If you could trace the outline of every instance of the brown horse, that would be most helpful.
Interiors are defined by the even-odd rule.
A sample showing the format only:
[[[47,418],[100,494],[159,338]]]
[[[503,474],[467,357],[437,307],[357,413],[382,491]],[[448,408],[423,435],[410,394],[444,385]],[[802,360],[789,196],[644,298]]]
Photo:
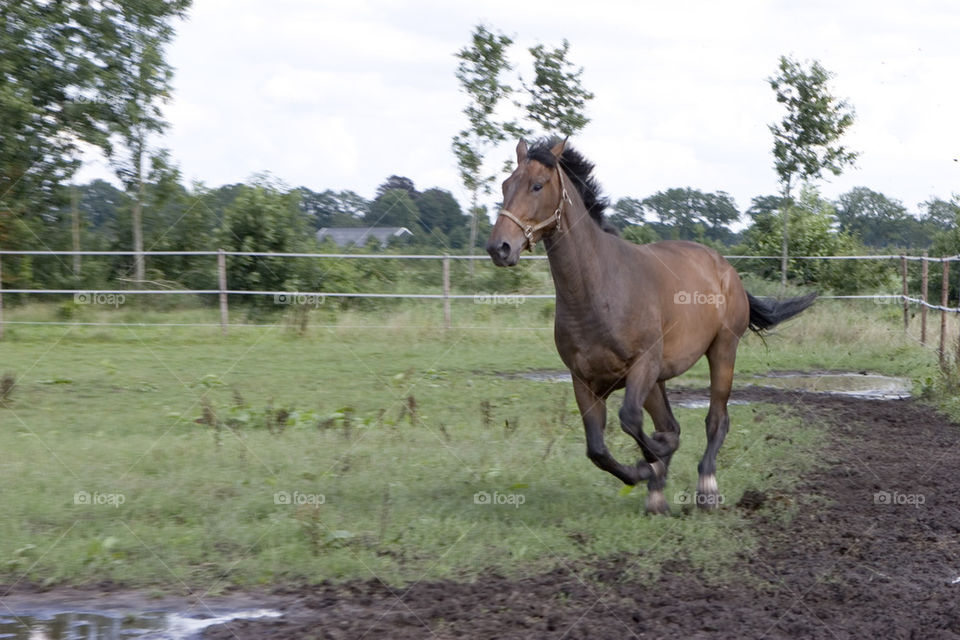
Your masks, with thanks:
[[[708,509],[721,502],[716,479],[716,456],[730,425],[727,410],[739,340],[748,328],[760,332],[801,312],[812,304],[817,294],[780,301],[758,299],[746,293],[735,269],[714,250],[694,242],[669,241],[637,246],[608,231],[602,216],[607,205],[592,174],[593,165],[562,141],[551,139],[528,146],[522,139],[517,148],[517,168],[503,184],[503,206],[486,247],[496,266],[514,266],[522,252],[543,238],[556,291],[555,340],[561,358],[572,373],[574,392],[586,431],[587,455],[594,464],[631,486],[648,479],[647,511],[659,514],[669,510],[663,492],[671,456],[678,447],[680,426],[671,411],[664,382],[686,371],[705,354],[710,368],[710,404],[706,420],[707,448],[698,466],[697,504]],[[636,440],[645,459],[630,467],[615,460],[605,445],[606,400],[612,392],[625,387],[625,398],[619,414],[622,429]],[[655,432],[647,436],[641,427],[644,407],[653,419]]]

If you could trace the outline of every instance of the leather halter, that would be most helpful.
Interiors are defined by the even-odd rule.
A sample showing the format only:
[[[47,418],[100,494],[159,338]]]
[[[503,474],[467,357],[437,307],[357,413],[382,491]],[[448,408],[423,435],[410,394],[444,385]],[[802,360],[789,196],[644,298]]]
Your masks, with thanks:
[[[504,216],[520,227],[527,241],[527,247],[532,250],[535,243],[534,234],[548,227],[553,224],[555,228],[562,230],[562,212],[564,201],[573,204],[566,191],[562,170],[558,160],[557,168],[561,189],[561,196],[558,204],[553,214],[547,219],[536,224],[532,224],[522,221],[511,212],[505,208],[500,210],[498,216]]]

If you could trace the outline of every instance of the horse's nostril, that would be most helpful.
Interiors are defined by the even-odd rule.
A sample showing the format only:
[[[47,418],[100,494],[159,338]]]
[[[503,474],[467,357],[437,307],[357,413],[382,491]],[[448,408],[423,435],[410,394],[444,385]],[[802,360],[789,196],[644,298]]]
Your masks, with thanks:
[[[508,242],[503,242],[499,248],[500,258],[506,259],[510,254],[511,247]]]

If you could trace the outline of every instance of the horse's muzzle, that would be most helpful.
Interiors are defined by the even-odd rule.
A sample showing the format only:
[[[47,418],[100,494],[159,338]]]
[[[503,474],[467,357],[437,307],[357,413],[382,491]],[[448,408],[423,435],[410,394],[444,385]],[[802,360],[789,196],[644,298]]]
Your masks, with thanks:
[[[519,256],[519,252],[512,247],[509,242],[503,241],[498,243],[491,238],[486,247],[487,251],[495,265],[500,266],[514,266],[518,262]]]

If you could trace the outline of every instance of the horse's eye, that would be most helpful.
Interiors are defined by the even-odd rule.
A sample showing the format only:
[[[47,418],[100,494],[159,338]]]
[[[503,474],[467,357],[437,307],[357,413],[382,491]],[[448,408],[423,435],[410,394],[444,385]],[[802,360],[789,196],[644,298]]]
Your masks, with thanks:
[[[532,190],[536,192],[541,190],[543,186],[541,183],[534,183],[532,186]]]

